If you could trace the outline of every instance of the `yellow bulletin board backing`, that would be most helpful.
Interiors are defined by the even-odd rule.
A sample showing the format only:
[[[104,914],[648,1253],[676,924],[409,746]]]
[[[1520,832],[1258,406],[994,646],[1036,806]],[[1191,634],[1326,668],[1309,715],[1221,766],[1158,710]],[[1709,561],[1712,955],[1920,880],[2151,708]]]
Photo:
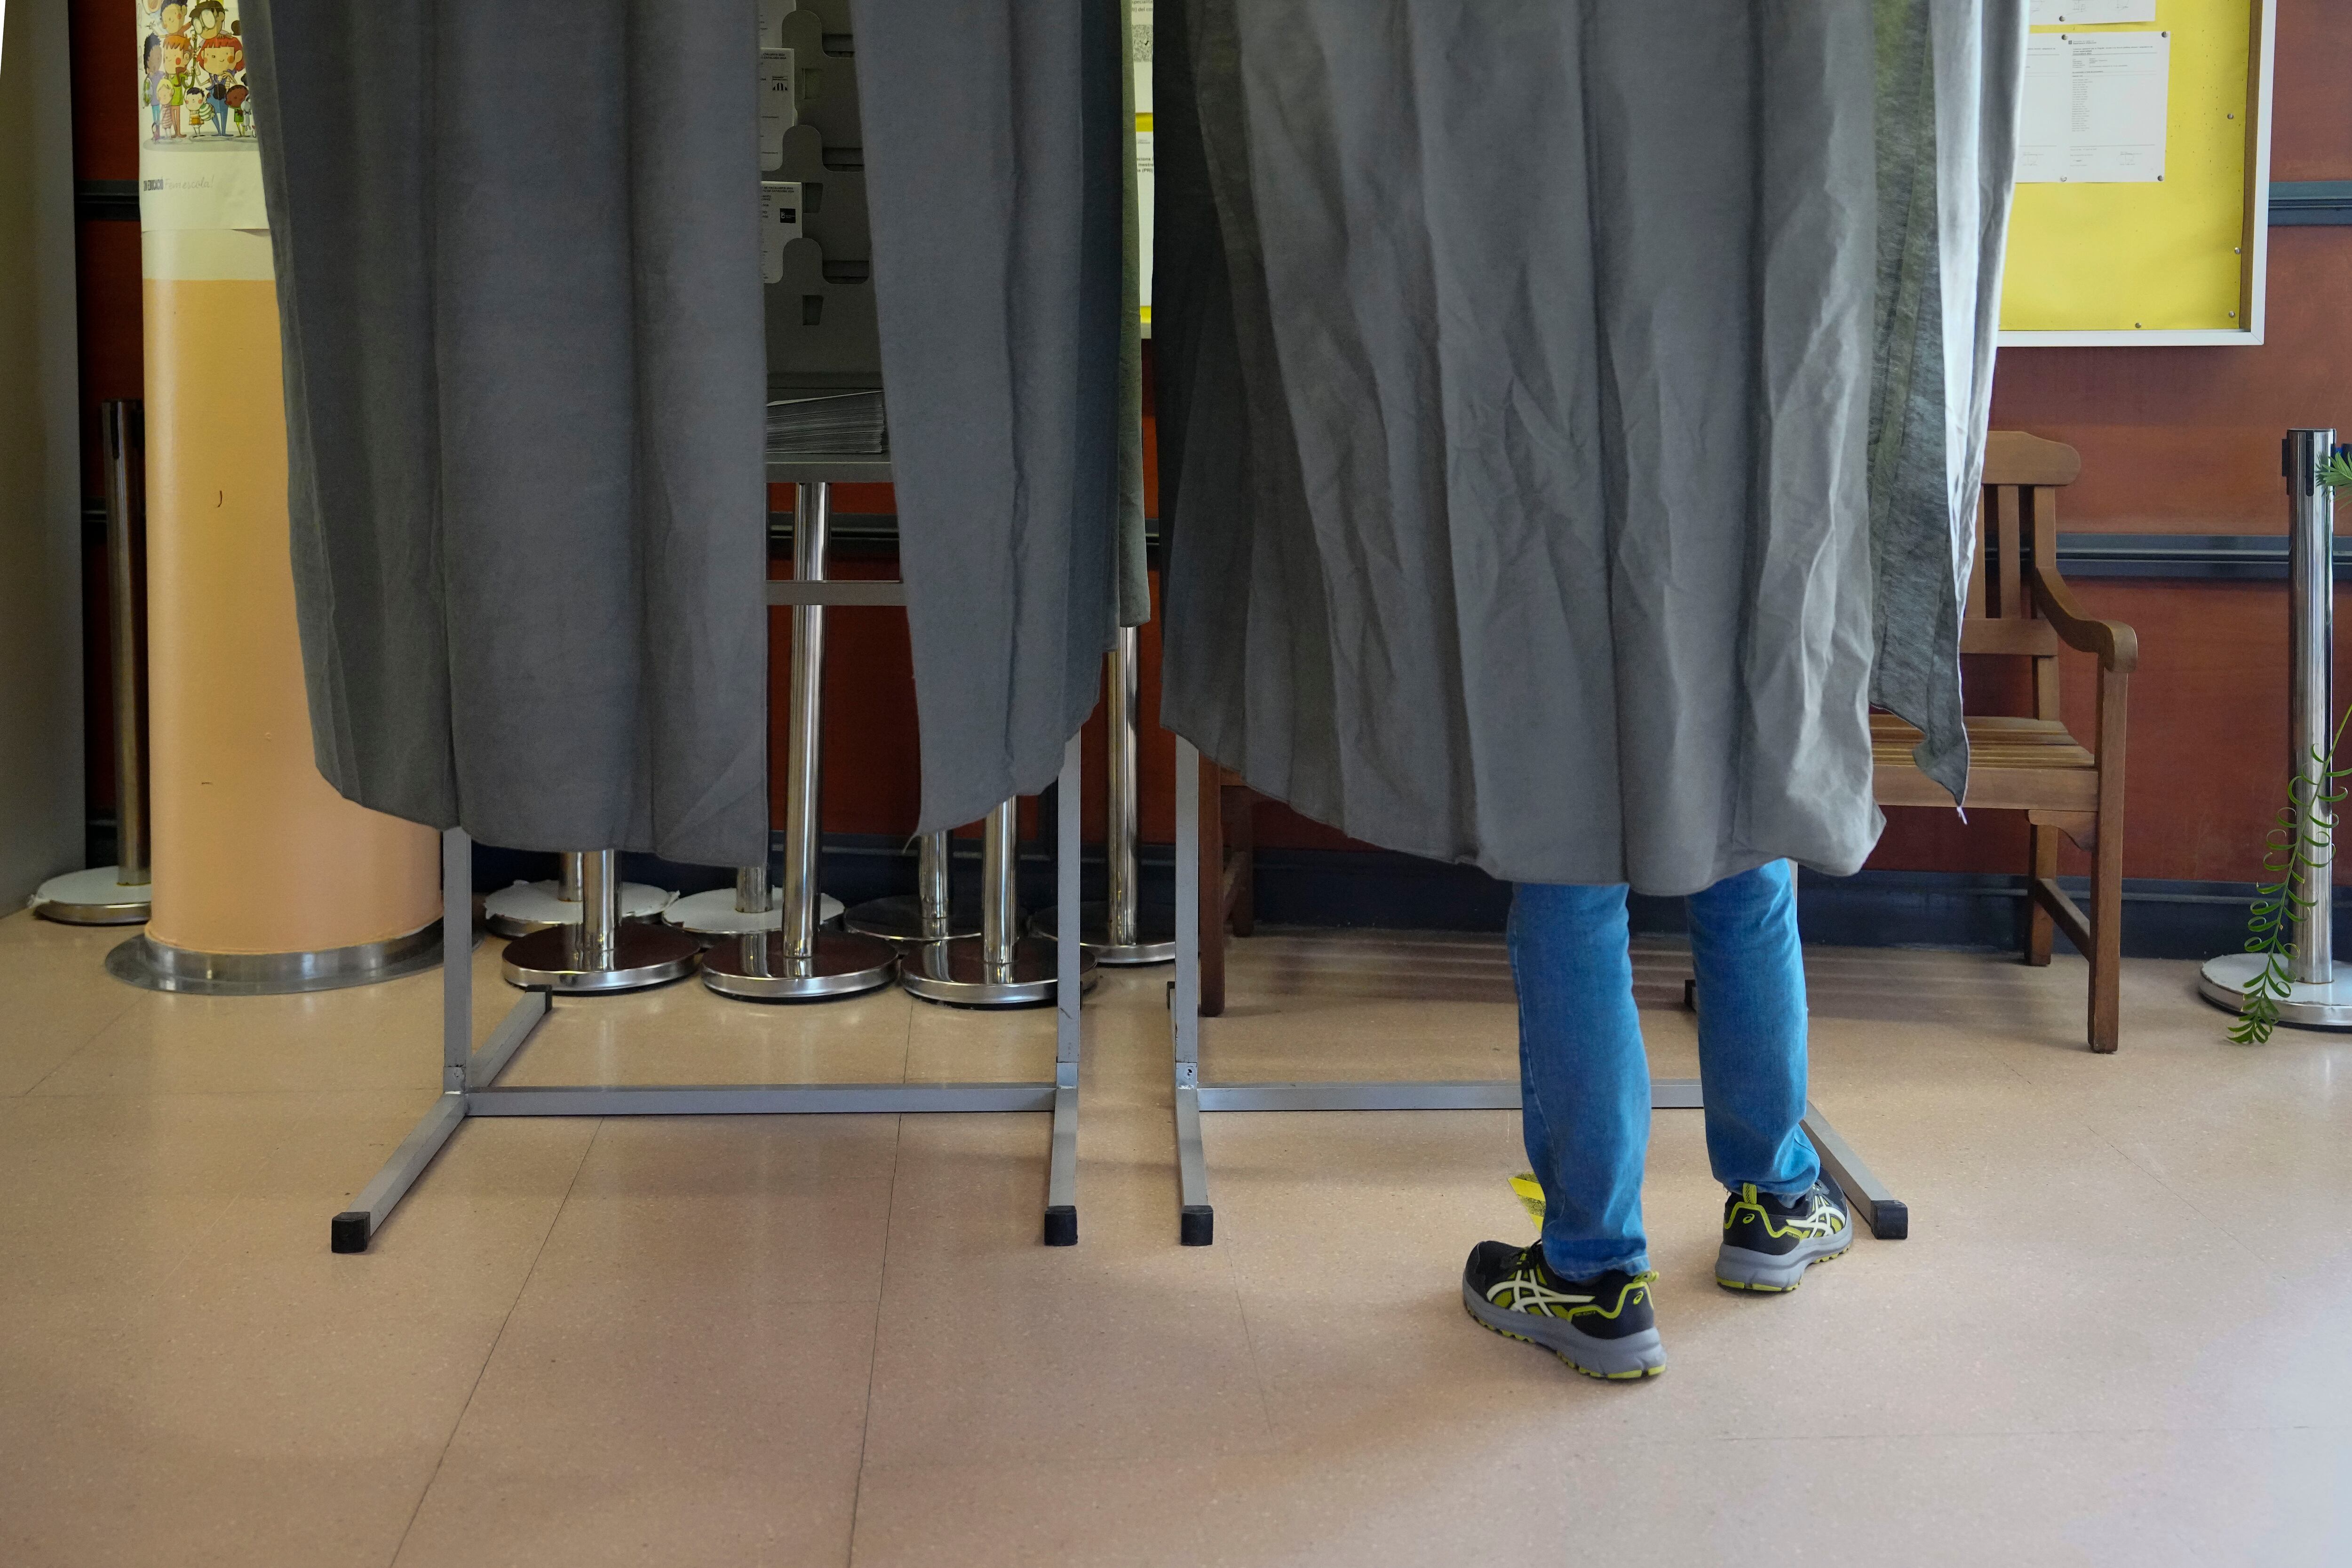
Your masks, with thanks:
[[[2270,99],[2276,0],[2158,0],[2155,22],[2101,27],[2035,27],[2035,33],[2091,34],[2168,30],[2171,46],[2163,180],[2153,183],[2021,184],[2017,186],[2003,284],[2000,343],[2009,346],[2259,344],[2263,340],[2268,220]]]

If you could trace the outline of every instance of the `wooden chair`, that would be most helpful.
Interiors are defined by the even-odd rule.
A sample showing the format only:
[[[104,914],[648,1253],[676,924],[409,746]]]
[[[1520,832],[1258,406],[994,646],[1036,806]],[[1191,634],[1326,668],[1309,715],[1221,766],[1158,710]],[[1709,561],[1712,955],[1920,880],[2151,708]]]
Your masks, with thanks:
[[[2089,962],[2088,1040],[2095,1053],[2118,1048],[2122,856],[2127,688],[2137,657],[2136,633],[2126,625],[2093,618],[2083,610],[2057,570],[2057,491],[2078,478],[2082,461],[2074,448],[2021,432],[1996,431],[1990,437],[1979,512],[1979,551],[1968,591],[1961,652],[2030,658],[2033,690],[2031,717],[1970,716],[1965,721],[1972,756],[1965,804],[1971,809],[2024,810],[2031,826],[2030,911],[2022,958],[2041,966],[2051,961],[2053,926],[2063,929]],[[1920,732],[1890,714],[1871,714],[1876,800],[1883,805],[1951,807],[1950,796],[1911,762]],[[2060,718],[2061,647],[2097,656],[2099,673],[2095,748],[2080,745]],[[2088,916],[2054,880],[2061,833],[2094,856]]]

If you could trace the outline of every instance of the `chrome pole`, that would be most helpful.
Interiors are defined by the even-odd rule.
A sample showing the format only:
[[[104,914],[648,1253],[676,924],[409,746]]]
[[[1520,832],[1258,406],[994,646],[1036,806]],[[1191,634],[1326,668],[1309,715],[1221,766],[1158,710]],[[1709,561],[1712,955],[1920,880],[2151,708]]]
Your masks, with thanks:
[[[1017,848],[1017,800],[1010,798],[991,810],[983,825],[982,958],[991,969],[1009,969],[1013,961],[1015,944],[1019,936],[1019,913],[1015,877]]]
[[[771,889],[768,867],[764,865],[740,867],[737,872],[735,907],[740,913],[764,914],[770,907]]]
[[[819,852],[818,795],[821,774],[821,710],[824,611],[822,605],[803,605],[793,607],[792,673],[788,729],[782,935],[786,955],[804,959],[814,952],[818,896],[815,881]],[[797,484],[793,535],[794,575],[802,582],[824,581],[830,486],[819,482]]]
[[[132,538],[133,468],[141,441],[138,403],[112,400],[104,405],[109,568],[111,606],[117,801],[117,882],[123,887],[150,884],[139,712],[137,607]]]
[[[2335,826],[2333,811],[2320,796],[2326,790],[2333,740],[2333,492],[2320,476],[2336,440],[2334,429],[2294,429],[2288,433],[2284,456],[2290,499],[2290,747],[2298,812],[2297,829],[2306,843],[2326,845]],[[2316,854],[2305,875],[2292,966],[2293,978],[2302,984],[2326,984],[2332,981],[2332,856]]]
[[[581,970],[601,973],[617,968],[617,934],[620,922],[620,881],[616,852],[607,849],[582,857],[582,921],[577,928]]]
[[[1139,900],[1137,882],[1136,845],[1138,824],[1138,728],[1139,716],[1139,631],[1135,626],[1120,626],[1108,658],[1108,767],[1106,946],[1122,949],[1136,944]]]
[[[919,850],[918,885],[922,936],[925,941],[946,940],[950,934],[950,897],[949,835],[943,830],[922,836]]]
[[[559,856],[559,873],[557,880],[557,896],[560,901],[576,903],[583,900],[583,868],[584,856],[579,852],[565,852]]]

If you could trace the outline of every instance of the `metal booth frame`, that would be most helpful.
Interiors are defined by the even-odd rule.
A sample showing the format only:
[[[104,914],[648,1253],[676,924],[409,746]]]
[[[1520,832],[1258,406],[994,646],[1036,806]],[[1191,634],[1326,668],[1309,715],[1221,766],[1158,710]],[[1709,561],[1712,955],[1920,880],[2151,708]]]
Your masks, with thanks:
[[[1213,1244],[1215,1213],[1210,1197],[1201,1119],[1202,1112],[1253,1111],[1517,1110],[1521,1085],[1515,1079],[1394,1080],[1324,1080],[1217,1083],[1202,1081],[1200,1061],[1201,942],[1201,757],[1193,744],[1179,735],[1176,743],[1177,976],[1171,984],[1171,1033],[1173,1058],[1173,1109],[1180,1180],[1180,1242],[1187,1247]],[[1908,1205],[1893,1194],[1809,1099],[1802,1124],[1831,1176],[1843,1188],[1858,1218],[1880,1239],[1901,1239],[1908,1235]],[[1702,1109],[1701,1081],[1696,1079],[1653,1079],[1652,1110]]]
[[[443,945],[442,1090],[424,1117],[330,1227],[332,1252],[364,1253],[394,1209],[468,1120],[504,1117],[874,1114],[1051,1112],[1051,1125],[1043,1237],[1047,1246],[1072,1246],[1077,1240],[1076,1157],[1082,1042],[1080,951],[1076,922],[1069,922],[1056,940],[1055,1059],[1053,1079],[1029,1081],[509,1086],[498,1081],[552,1011],[553,995],[541,989],[524,991],[478,1049],[473,1047],[473,970],[470,942]],[[1079,890],[1080,740],[1075,733],[1066,744],[1056,795],[1056,893],[1063,908],[1077,908]],[[831,583],[816,578],[768,583],[770,605],[904,605],[903,583]],[[815,499],[805,492],[835,481],[888,481],[887,457],[771,461],[768,479],[803,486],[803,514]],[[472,921],[472,841],[461,827],[442,834],[443,932],[469,932]],[[591,997],[563,1002],[565,1007],[600,1005]],[[811,1004],[770,1004],[780,1011]]]

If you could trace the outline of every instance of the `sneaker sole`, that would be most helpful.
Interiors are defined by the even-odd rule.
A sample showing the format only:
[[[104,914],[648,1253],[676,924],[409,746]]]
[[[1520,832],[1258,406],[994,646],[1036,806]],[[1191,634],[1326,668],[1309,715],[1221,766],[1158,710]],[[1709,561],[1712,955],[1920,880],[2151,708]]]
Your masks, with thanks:
[[[1572,1370],[1585,1376],[1606,1381],[1636,1381],[1659,1374],[1666,1366],[1662,1343],[1654,1328],[1615,1341],[1601,1341],[1584,1334],[1563,1322],[1496,1308],[1480,1299],[1465,1282],[1462,1294],[1466,1312],[1480,1325],[1501,1336],[1549,1351]]]
[[[1842,1256],[1852,1247],[1853,1237],[1849,1230],[1844,1241],[1832,1249],[1808,1253],[1801,1250],[1786,1256],[1758,1253],[1748,1249],[1725,1247],[1720,1250],[1716,1269],[1716,1281],[1723,1289],[1767,1293],[1786,1293],[1798,1289],[1810,1267]]]

